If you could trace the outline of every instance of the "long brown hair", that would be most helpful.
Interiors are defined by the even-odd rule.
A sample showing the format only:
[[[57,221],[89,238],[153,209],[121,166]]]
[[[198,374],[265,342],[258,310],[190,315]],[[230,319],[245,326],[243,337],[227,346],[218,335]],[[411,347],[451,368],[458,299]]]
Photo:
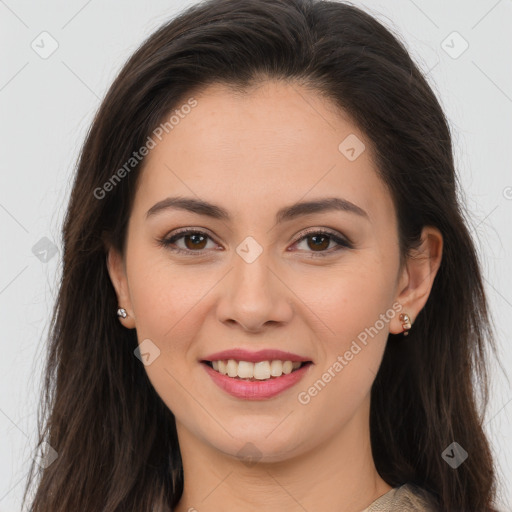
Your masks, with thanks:
[[[189,7],[150,36],[128,60],[109,90],[98,111],[81,150],[63,229],[63,274],[51,324],[43,394],[38,416],[39,446],[45,441],[59,455],[46,467],[31,465],[23,504],[37,475],[37,487],[30,505],[31,512],[84,512],[169,511],[179,502],[183,489],[183,470],[173,414],[155,392],[139,359],[133,355],[137,345],[136,331],[123,328],[116,315],[117,299],[106,268],[106,241],[123,253],[127,224],[143,159],[127,169],[126,164],[162,122],[197,90],[220,82],[240,92],[261,80],[276,79],[303,85],[331,100],[355,122],[372,143],[376,169],[392,195],[398,217],[401,258],[419,243],[422,226],[436,226],[444,236],[443,258],[429,298],[407,338],[391,334],[371,394],[370,429],[375,465],[382,478],[393,487],[409,481],[431,492],[442,511],[495,511],[496,474],[490,446],[482,427],[488,393],[487,348],[496,352],[492,323],[482,283],[480,264],[470,233],[455,171],[449,126],[435,94],[397,36],[361,9],[341,2],[306,0],[211,0]],[[455,470],[441,455],[455,441],[470,455]],[[478,409],[477,390],[481,391],[483,410]]]

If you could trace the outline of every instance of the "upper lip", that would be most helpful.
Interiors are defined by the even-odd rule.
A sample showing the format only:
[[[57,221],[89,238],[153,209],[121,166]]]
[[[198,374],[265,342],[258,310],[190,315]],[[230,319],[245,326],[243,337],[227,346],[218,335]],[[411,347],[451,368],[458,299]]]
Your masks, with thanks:
[[[306,357],[291,353],[275,349],[267,349],[256,351],[251,351],[240,348],[235,348],[214,353],[207,356],[202,360],[209,361],[213,361],[233,359],[239,361],[253,362],[279,360],[284,361],[288,360],[294,362],[298,361],[303,362],[312,361]]]

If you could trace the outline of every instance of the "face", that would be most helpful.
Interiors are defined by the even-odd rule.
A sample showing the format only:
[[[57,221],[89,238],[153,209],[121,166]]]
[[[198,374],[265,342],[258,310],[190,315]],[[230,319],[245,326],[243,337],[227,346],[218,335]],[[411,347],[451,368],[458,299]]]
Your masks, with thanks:
[[[174,414],[180,431],[190,433],[211,449],[236,457],[247,441],[254,444],[263,460],[276,461],[302,454],[341,431],[356,414],[368,414],[369,393],[379,367],[389,332],[401,332],[400,307],[413,319],[426,300],[430,280],[422,280],[422,289],[412,287],[411,272],[400,271],[396,217],[390,194],[377,175],[366,136],[324,98],[298,86],[267,81],[244,95],[236,95],[220,85],[210,86],[195,97],[197,104],[148,154],[138,187],[128,227],[126,251],[123,257],[110,250],[109,270],[120,304],[130,315],[121,321],[128,328],[136,328],[138,340],[150,354],[145,370],[157,393]],[[297,383],[273,396],[261,399],[245,399],[234,396],[217,385],[203,362],[212,353],[238,348],[252,352],[274,348],[295,354],[309,361]],[[168,197],[179,197],[211,203],[226,213],[226,217],[210,216],[205,208],[153,207]],[[294,204],[335,199],[342,208],[311,208],[276,216]]]

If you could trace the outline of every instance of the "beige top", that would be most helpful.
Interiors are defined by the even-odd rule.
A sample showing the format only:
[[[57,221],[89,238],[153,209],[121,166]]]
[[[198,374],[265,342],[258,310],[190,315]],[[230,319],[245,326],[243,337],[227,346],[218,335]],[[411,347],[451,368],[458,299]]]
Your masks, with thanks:
[[[361,512],[436,512],[432,495],[423,489],[411,483],[406,483],[398,487],[392,489],[373,502]]]

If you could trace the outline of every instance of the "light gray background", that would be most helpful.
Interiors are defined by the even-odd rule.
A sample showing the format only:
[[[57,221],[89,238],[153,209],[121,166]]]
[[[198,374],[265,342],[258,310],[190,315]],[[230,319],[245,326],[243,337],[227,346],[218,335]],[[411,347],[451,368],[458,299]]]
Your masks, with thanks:
[[[1,63],[0,70],[1,157],[0,162],[0,312],[2,324],[0,373],[0,512],[20,511],[20,499],[35,440],[36,407],[39,397],[45,338],[61,268],[60,227],[69,195],[72,172],[83,138],[102,97],[125,61],[147,35],[191,2],[98,0],[32,2],[20,0],[0,0]],[[501,360],[510,376],[512,365],[511,321],[512,315],[511,235],[512,185],[510,150],[512,143],[512,0],[401,1],[367,0],[354,3],[373,13],[382,23],[399,33],[436,90],[452,128],[459,172],[472,218],[473,231],[484,262],[485,283],[497,329]],[[492,443],[501,476],[502,510],[512,510],[512,388],[499,369],[493,370],[492,395],[485,427]],[[42,52],[51,50],[52,38],[58,43],[57,51],[43,59],[30,45]],[[32,250],[38,243],[51,250],[45,254]],[[465,42],[470,46],[461,55]],[[52,36],[39,36],[45,30]],[[52,256],[52,243],[58,252]]]

